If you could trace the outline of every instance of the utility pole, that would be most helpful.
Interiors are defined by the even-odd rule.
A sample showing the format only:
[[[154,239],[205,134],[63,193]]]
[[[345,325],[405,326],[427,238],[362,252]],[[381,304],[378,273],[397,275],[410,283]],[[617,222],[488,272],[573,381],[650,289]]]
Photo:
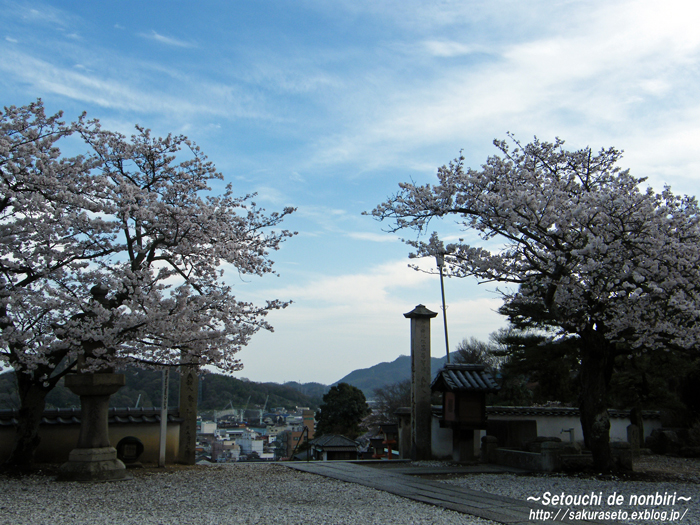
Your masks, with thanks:
[[[444,256],[445,252],[443,250],[439,250],[435,255],[438,268],[439,268],[441,291],[443,316],[444,330],[446,353],[446,361],[449,365],[450,361],[450,357],[448,335],[447,321],[446,314],[446,308],[444,286],[443,272],[444,262]]]
[[[167,420],[169,384],[170,367],[166,366],[162,372],[162,391],[161,412],[160,431],[159,456],[158,467],[165,467],[167,432]]]

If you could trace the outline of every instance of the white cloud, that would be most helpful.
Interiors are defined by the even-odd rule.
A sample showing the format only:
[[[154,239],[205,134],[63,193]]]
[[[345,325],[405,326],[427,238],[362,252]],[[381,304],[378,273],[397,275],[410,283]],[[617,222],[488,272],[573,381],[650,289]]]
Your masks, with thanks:
[[[289,205],[289,196],[279,189],[271,186],[257,186],[256,191],[257,195],[251,200],[256,201],[268,202],[276,205]]]
[[[346,235],[349,237],[357,240],[375,242],[379,243],[394,242],[398,241],[400,239],[398,237],[388,234],[384,234],[368,232],[351,232]]]
[[[700,32],[694,29],[700,24],[700,9],[685,2],[674,2],[668,5],[655,2],[628,2],[623,4],[599,3],[584,7],[571,4],[567,13],[558,10],[543,34],[533,33],[507,44],[500,42],[494,45],[489,56],[478,62],[425,64],[425,75],[408,84],[392,71],[379,79],[359,100],[377,110],[369,115],[349,106],[347,112],[362,116],[343,131],[319,140],[317,154],[312,160],[320,165],[363,159],[364,167],[382,168],[402,163],[415,149],[442,144],[459,144],[465,146],[476,141],[488,147],[492,138],[502,138],[509,129],[527,140],[534,134],[550,140],[558,135],[571,142],[596,148],[613,143],[634,155],[628,143],[639,144],[641,155],[666,138],[655,121],[686,121],[685,113],[694,114],[700,105],[692,88],[700,81],[695,66],[700,58]],[[435,56],[462,56],[475,48],[466,32],[463,40],[424,40],[425,44]],[[691,141],[700,141],[700,130],[690,122],[685,128]],[[684,154],[683,146],[677,144],[669,154],[678,158]]]
[[[368,272],[335,276],[321,276],[317,279],[312,279],[303,285],[292,285],[275,291],[275,295],[281,297],[288,297],[296,301],[310,301],[341,305],[344,307],[355,308],[361,305],[373,310],[384,307],[390,289],[397,287],[409,287],[416,286],[431,278],[429,275],[409,269],[405,260],[387,263],[373,268]]]
[[[151,33],[141,33],[139,36],[153,40],[170,46],[188,48],[196,47],[193,43],[162,35],[153,30],[152,29]]]
[[[290,176],[290,180],[300,183],[306,183],[306,179],[297,172],[293,172]]]
[[[298,215],[305,218],[316,220],[320,222],[327,223],[329,218],[341,218],[347,216],[347,211],[343,209],[330,207],[331,206],[317,205],[301,205],[298,210]]]
[[[303,94],[338,88],[342,86],[342,80],[323,69],[323,52],[314,49],[314,56],[309,56],[305,53],[300,53],[295,49],[285,49],[281,51],[261,50],[253,48],[246,51],[250,65],[236,75],[242,81],[253,84],[282,93]]]
[[[17,81],[29,84],[37,91],[60,95],[89,104],[124,111],[131,111],[142,115],[156,113],[167,117],[176,112],[180,117],[208,115],[231,118],[237,117],[271,119],[270,115],[261,110],[260,102],[243,93],[236,93],[236,87],[203,82],[196,83],[199,95],[195,97],[188,96],[188,87],[195,88],[193,79],[185,79],[175,70],[164,71],[162,67],[132,62],[125,63],[120,57],[113,57],[112,66],[120,63],[119,71],[128,71],[116,78],[104,72],[97,72],[87,68],[97,66],[97,61],[87,66],[83,61],[80,68],[59,66],[6,46],[2,50],[4,59],[0,63],[0,70],[11,76]],[[180,77],[178,85],[182,90],[171,95],[167,86],[159,88],[156,80],[146,88],[147,80],[155,71],[162,77],[165,72]],[[145,76],[138,78],[139,72],[143,72]]]
[[[78,17],[70,14],[63,10],[54,7],[44,3],[40,8],[31,8],[27,9],[25,5],[20,4],[16,4],[11,6],[15,13],[22,19],[33,23],[56,28],[61,30],[79,21]]]
[[[467,55],[476,52],[480,52],[484,49],[480,46],[468,45],[453,41],[435,40],[429,40],[422,43],[431,55],[439,57],[451,57]]]
[[[276,332],[257,334],[241,355],[246,368],[243,374],[251,379],[320,381],[330,384],[355,369],[367,367],[382,361],[390,361],[410,351],[409,344],[410,323],[402,315],[421,303],[440,314],[440,295],[437,276],[408,269],[406,259],[378,265],[362,272],[337,276],[320,275],[307,277],[302,284],[289,285],[268,292],[270,296],[292,299],[293,304],[285,310],[270,314],[269,319]],[[448,308],[447,313],[451,347],[453,351],[461,339],[472,336],[482,339],[505,324],[503,318],[494,311],[503,303],[498,296],[475,284],[474,280],[459,280],[448,279],[445,284]],[[445,351],[442,319],[440,315],[432,323],[432,356],[443,356]],[[293,367],[269,366],[286,361],[295,362]],[[424,264],[429,268],[433,262],[425,260]]]

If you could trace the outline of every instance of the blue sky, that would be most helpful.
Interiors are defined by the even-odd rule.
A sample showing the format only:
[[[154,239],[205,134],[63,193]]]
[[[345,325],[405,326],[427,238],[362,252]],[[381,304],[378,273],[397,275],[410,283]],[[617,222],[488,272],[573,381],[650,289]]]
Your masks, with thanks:
[[[622,164],[657,189],[669,183],[675,192],[696,195],[700,180],[700,4],[692,1],[506,1],[320,0],[201,2],[162,1],[134,2],[65,1],[48,3],[0,0],[0,90],[2,106],[23,105],[41,97],[49,111],[63,110],[70,121],[84,111],[110,129],[130,134],[135,123],[151,128],[156,134],[185,133],[201,147],[239,194],[258,192],[257,202],[272,212],[290,204],[299,210],[284,226],[300,233],[273,256],[280,277],[232,281],[241,298],[262,301],[267,298],[291,299],[295,304],[270,316],[276,332],[258,334],[240,356],[246,368],[238,376],[258,381],[317,381],[330,384],[352,371],[409,353],[409,322],[402,316],[420,302],[439,313],[439,278],[407,269],[407,247],[371,218],[361,215],[396,191],[399,181],[433,182],[437,168],[464,151],[467,166],[478,167],[495,151],[491,141],[512,131],[520,140],[564,138],[570,148],[614,146],[626,152]],[[446,281],[451,347],[470,335],[483,339],[505,323],[494,311],[501,304],[494,289],[465,280]],[[445,355],[440,316],[433,323],[433,356]],[[452,221],[434,225],[447,238],[460,234]]]

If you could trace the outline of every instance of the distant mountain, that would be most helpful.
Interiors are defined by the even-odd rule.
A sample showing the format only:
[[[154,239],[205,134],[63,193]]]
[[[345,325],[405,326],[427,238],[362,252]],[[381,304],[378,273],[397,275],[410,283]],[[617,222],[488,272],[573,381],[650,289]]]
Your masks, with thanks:
[[[305,383],[292,382],[285,382],[283,387],[288,387],[298,391],[304,395],[316,400],[320,403],[323,396],[329,390],[329,386],[317,382]]]
[[[267,408],[305,406],[315,409],[322,403],[322,397],[330,387],[319,383],[308,383],[288,382],[284,384],[255,382],[217,374],[206,374],[201,382],[199,410],[221,410],[229,406],[237,407],[260,408],[267,402]],[[333,384],[344,382],[361,389],[367,398],[372,398],[374,389],[411,378],[411,357],[403,355],[391,362],[383,362],[368,368],[355,370]],[[125,407],[138,405],[144,407],[159,406],[161,391],[161,372],[134,369],[126,371],[126,385],[110,398],[111,406]],[[0,409],[18,408],[19,404],[13,372],[0,374]],[[47,397],[47,408],[58,407],[62,408],[79,407],[79,398],[63,387],[62,381]],[[170,376],[169,405],[175,407],[178,403],[179,381],[177,372]],[[446,358],[431,358],[432,377],[445,364]]]
[[[217,374],[206,374],[202,383],[202,401],[199,406],[199,410],[221,410],[230,404],[234,407],[262,408],[267,401],[267,409],[282,407],[293,410],[297,405],[316,409],[322,401],[322,396],[328,388],[322,385],[318,388],[317,383],[301,384],[287,383],[282,385],[277,383],[260,383]]]
[[[219,374],[210,373],[204,375],[200,382],[200,395],[199,410],[222,410],[230,406],[237,408],[262,408],[267,401],[267,408],[278,407],[293,409],[297,406],[303,406],[315,409],[319,406],[328,387],[317,383],[300,384],[288,383],[283,385],[275,383],[258,383]],[[142,407],[160,406],[160,399],[162,388],[162,374],[158,371],[135,369],[128,369],[124,372],[126,376],[126,385],[110,398],[110,405],[114,407],[135,407],[137,402]],[[13,372],[0,374],[0,409],[8,409],[19,408],[19,401]],[[64,381],[60,381],[58,386],[47,395],[47,408],[80,408],[79,398],[62,385]],[[177,406],[179,393],[179,375],[173,372],[170,376],[168,402],[170,406]]]
[[[367,398],[372,397],[374,389],[405,380],[410,379],[411,373],[411,356],[403,355],[391,362],[383,362],[368,368],[355,370],[333,384],[347,383],[362,390]],[[431,368],[432,378],[436,375],[437,371],[445,365],[446,357],[440,358],[431,358]]]

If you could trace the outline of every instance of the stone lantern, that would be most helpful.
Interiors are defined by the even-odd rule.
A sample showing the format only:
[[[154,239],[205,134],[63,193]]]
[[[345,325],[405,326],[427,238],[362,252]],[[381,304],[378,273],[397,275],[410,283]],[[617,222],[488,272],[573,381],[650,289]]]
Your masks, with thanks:
[[[68,481],[108,481],[125,479],[129,477],[126,472],[124,463],[117,458],[117,451],[110,443],[108,428],[108,418],[109,398],[125,384],[124,374],[104,373],[72,374],[66,376],[65,383],[70,390],[81,397],[81,427],[77,447],[70,452],[69,461],[61,466],[57,479]]]
[[[110,443],[108,428],[109,397],[125,385],[125,374],[118,374],[110,367],[104,367],[101,371],[94,373],[82,373],[87,357],[94,357],[96,350],[104,348],[104,342],[87,339],[82,342],[83,354],[77,359],[77,369],[79,373],[66,375],[64,385],[81,398],[81,424],[77,447],[70,452],[68,461],[61,466],[57,479],[68,481],[106,481],[128,479],[124,463],[117,458],[117,451]],[[112,310],[120,305],[116,299],[108,299],[109,288],[103,284],[97,284],[90,289],[93,300],[105,309]],[[75,319],[89,319],[94,314],[86,313],[75,317]]]

